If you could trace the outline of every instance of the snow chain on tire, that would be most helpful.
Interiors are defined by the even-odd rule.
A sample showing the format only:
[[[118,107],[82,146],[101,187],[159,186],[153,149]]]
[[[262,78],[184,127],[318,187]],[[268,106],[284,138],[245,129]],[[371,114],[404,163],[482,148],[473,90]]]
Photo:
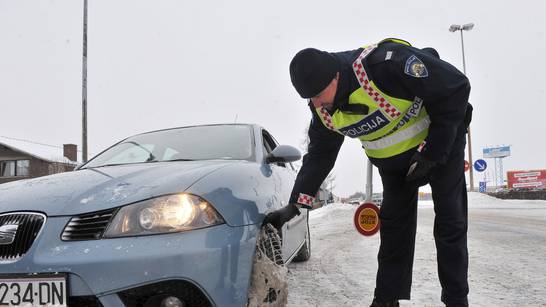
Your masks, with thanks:
[[[266,224],[261,230],[257,240],[256,251],[252,270],[251,283],[248,295],[248,307],[278,307],[287,305],[288,290],[287,271],[282,257],[281,240],[276,230],[271,224]]]

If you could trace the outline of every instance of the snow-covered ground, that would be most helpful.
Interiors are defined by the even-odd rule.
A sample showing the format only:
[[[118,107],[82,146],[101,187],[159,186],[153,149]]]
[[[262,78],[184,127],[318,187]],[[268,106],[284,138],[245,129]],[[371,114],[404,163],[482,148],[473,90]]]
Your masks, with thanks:
[[[468,237],[469,259],[469,281],[470,289],[469,302],[471,306],[546,306],[546,201],[501,200],[477,193],[469,193],[469,230]],[[352,224],[355,206],[344,204],[333,204],[311,212],[312,255],[310,261],[303,263],[293,263],[289,265],[289,291],[288,306],[369,306],[372,300],[377,266],[376,256],[379,245],[379,235],[364,237],[357,232]],[[440,300],[440,285],[437,277],[436,252],[432,231],[434,214],[432,202],[420,202],[411,301],[401,301],[401,306],[444,306]]]

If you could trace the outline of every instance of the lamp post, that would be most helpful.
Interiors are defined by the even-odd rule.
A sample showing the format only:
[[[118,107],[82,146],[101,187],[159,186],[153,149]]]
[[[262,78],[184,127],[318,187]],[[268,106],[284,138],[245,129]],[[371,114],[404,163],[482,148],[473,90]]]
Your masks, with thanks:
[[[466,76],[466,69],[464,49],[463,31],[470,31],[474,27],[474,23],[469,23],[462,25],[451,25],[449,29],[450,32],[460,31],[462,51],[463,65],[463,71]],[[468,127],[468,133],[467,131],[468,137],[468,150],[469,168],[470,190],[472,191],[474,190],[473,173],[472,149],[471,142],[471,134],[470,127]]]

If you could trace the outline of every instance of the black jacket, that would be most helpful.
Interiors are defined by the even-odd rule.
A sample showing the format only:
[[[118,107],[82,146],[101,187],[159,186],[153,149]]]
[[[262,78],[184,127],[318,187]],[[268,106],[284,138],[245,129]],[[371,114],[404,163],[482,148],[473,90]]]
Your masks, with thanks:
[[[377,87],[387,95],[412,101],[416,96],[422,99],[431,121],[423,155],[428,159],[440,163],[445,162],[451,150],[459,126],[470,122],[472,107],[467,103],[471,85],[463,73],[450,64],[440,59],[437,52],[431,48],[420,49],[389,41],[379,43],[377,48],[363,60],[363,64],[370,80],[373,80]],[[309,129],[309,135],[310,141],[307,154],[303,157],[303,165],[299,172],[291,195],[290,202],[296,202],[299,193],[314,196],[324,180],[333,167],[343,140],[344,136],[326,128],[318,117],[311,104],[309,104],[313,116]],[[360,87],[352,69],[352,63],[361,53],[363,48],[349,51],[332,53],[339,65],[340,78],[334,102],[335,107],[331,114],[337,109],[344,111],[349,111],[348,102],[349,95]],[[416,56],[425,66],[428,73],[427,77],[417,77],[408,72],[407,63],[411,56]]]

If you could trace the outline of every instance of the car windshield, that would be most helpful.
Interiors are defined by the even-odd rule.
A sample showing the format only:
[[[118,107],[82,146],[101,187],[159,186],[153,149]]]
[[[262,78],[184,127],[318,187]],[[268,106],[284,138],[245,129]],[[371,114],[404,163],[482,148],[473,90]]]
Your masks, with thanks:
[[[250,160],[253,156],[252,136],[250,127],[245,125],[213,125],[209,126],[198,126],[164,130],[137,135],[122,141],[95,157],[81,168],[90,168],[103,166],[153,162],[197,160],[226,159],[231,160]]]

